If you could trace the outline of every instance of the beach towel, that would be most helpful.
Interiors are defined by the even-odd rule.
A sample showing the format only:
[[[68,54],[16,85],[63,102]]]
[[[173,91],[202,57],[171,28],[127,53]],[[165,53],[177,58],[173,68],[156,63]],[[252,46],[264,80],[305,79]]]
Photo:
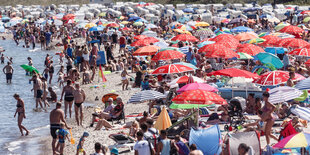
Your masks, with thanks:
[[[282,139],[286,137],[297,133],[297,132],[294,128],[291,123],[291,121],[289,122],[288,123],[282,131],[280,131],[280,135],[278,140],[280,141]]]

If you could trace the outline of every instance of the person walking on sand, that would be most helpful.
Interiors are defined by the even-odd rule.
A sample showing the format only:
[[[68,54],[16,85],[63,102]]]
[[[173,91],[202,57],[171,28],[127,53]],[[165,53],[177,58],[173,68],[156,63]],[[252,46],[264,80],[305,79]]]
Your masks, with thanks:
[[[86,97],[84,90],[80,88],[80,86],[77,82],[75,85],[75,90],[73,92],[75,108],[75,116],[77,123],[78,127],[80,125],[82,125],[83,117],[83,108],[82,103],[85,101]],[[80,111],[80,121],[79,118],[79,109]]]
[[[51,111],[50,114],[50,133],[53,139],[52,141],[52,145],[53,155],[56,155],[56,144],[57,136],[56,131],[61,128],[61,122],[63,122],[64,123],[66,128],[69,129],[71,129],[67,124],[64,118],[64,113],[62,109],[61,108],[61,102],[57,102],[56,104],[56,108]]]
[[[6,79],[7,83],[11,83],[12,77],[14,70],[12,66],[11,67],[11,62],[8,62],[7,64],[3,69],[4,74],[6,74]]]
[[[73,91],[76,89],[72,86],[72,82],[71,80],[67,80],[67,85],[64,87],[63,88],[61,95],[60,103],[61,101],[62,103],[63,97],[64,96],[65,112],[65,118],[67,118],[67,117],[68,105],[69,107],[69,115],[71,119],[72,110],[72,106],[74,98],[73,93]]]
[[[18,126],[20,130],[21,134],[21,136],[24,136],[23,131],[24,129],[26,132],[26,137],[29,133],[29,132],[22,124],[23,119],[26,118],[25,111],[24,102],[20,97],[18,94],[14,94],[13,98],[14,97],[17,100],[16,111],[14,115],[14,119],[15,118],[17,113],[18,115]]]

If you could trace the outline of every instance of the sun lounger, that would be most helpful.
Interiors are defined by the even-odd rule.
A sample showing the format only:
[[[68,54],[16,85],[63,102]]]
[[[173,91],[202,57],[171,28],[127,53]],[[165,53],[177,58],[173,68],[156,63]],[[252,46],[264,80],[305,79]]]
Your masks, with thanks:
[[[121,134],[121,133],[119,134],[113,134],[109,135],[109,138],[113,139],[116,143],[113,145],[108,146],[109,149],[118,148],[128,148],[132,153],[133,151],[133,147],[135,144],[134,138],[133,140],[130,136],[129,136],[125,134]]]

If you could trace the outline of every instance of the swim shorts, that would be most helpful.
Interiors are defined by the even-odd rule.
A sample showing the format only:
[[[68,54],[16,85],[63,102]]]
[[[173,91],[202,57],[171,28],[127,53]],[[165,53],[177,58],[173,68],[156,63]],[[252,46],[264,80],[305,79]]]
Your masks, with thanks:
[[[53,139],[57,139],[56,131],[59,129],[60,129],[60,124],[50,124],[50,129],[51,137],[52,135]]]
[[[6,78],[7,80],[11,80],[12,78],[12,73],[6,73]]]
[[[43,94],[43,91],[39,89],[37,90],[37,94],[36,98],[41,98]]]
[[[78,108],[83,104],[81,103],[74,103]]]
[[[126,46],[126,44],[122,44],[121,43],[120,48],[125,48]]]

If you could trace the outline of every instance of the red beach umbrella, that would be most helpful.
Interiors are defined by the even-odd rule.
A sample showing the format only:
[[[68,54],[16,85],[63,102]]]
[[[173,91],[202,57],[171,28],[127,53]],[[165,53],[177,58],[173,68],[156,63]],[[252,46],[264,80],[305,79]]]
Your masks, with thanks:
[[[206,45],[199,49],[199,52],[206,52],[206,55],[204,56],[211,58],[222,58],[227,59],[235,57],[239,57],[239,55],[233,51],[225,47],[224,45],[215,43],[216,44],[212,44]]]
[[[283,27],[285,28],[280,29],[280,32],[286,33],[294,35],[299,34],[304,32],[305,31],[301,28],[297,26],[289,25],[287,26]]]
[[[289,78],[289,72],[283,71],[271,71],[263,74],[253,81],[254,83],[262,85],[277,85],[285,83]],[[296,73],[295,73],[295,78],[292,80],[302,80],[306,78],[301,75]]]
[[[63,16],[62,20],[66,21],[72,19],[76,18],[75,17],[75,15],[73,14],[68,14],[64,16]]]
[[[115,28],[120,26],[116,23],[110,23],[105,26],[107,27],[114,27]]]
[[[135,36],[134,39],[140,40],[141,39],[147,38],[149,36],[143,35],[137,35],[139,36]]]
[[[258,78],[259,76],[259,75],[252,73],[248,71],[235,68],[227,68],[229,69],[224,69],[216,71],[214,71],[208,74],[209,76],[212,75],[219,75],[231,77],[238,77],[251,78],[255,79],[253,78]]]
[[[241,46],[242,47],[238,49],[237,52],[246,53],[252,56],[254,56],[258,54],[258,53],[265,52],[264,49],[258,46],[251,44],[243,44],[245,45]]]
[[[186,56],[185,55],[185,54],[182,53],[178,51],[170,50],[164,50],[166,51],[162,51],[158,53],[151,59],[152,61],[167,60],[180,59]]]
[[[296,49],[290,52],[289,54],[292,55],[305,56],[310,57],[310,49],[304,48],[298,48],[300,49]]]
[[[303,47],[307,45],[309,45],[309,43],[301,39],[295,39],[295,38],[291,40],[284,43],[283,46],[284,47],[299,48]]]
[[[276,36],[268,35],[266,36],[264,36],[260,38],[267,40],[264,42],[257,45],[267,47],[272,46],[277,42],[282,39]]]
[[[160,48],[160,47],[153,45],[149,45],[151,46],[145,46],[138,49],[134,52],[133,53],[134,56],[143,56],[152,55],[156,54],[156,53]]]
[[[185,75],[186,76],[182,76],[177,78],[170,82],[172,83],[168,84],[171,85],[178,83],[178,84],[181,83],[195,83],[193,82],[198,83],[204,83],[205,81],[205,80],[195,76],[191,76]]]
[[[233,39],[238,40],[236,39],[235,39],[233,35],[229,34],[221,34],[211,39],[211,41],[213,41],[217,42],[222,40],[226,40]]]
[[[290,41],[295,39],[293,38],[285,38],[283,39],[282,39],[274,43],[273,45],[278,47],[282,47],[285,43]]]
[[[204,104],[209,105],[214,104],[218,104],[222,105],[227,104],[226,100],[222,98],[222,97],[215,93],[203,90],[189,90],[178,95],[171,100],[177,104]]]
[[[131,46],[146,46],[151,44],[152,43],[158,42],[159,40],[155,38],[151,37],[146,37],[148,38],[141,39],[136,41],[131,44]]]
[[[178,41],[176,40],[181,41],[183,41],[196,42],[200,40],[198,39],[194,36],[187,34],[180,34],[176,36],[171,39],[173,41]]]
[[[152,74],[165,74],[180,73],[189,71],[193,71],[195,69],[185,66],[186,65],[174,64],[168,64],[170,65],[166,65],[159,67],[152,72]]]

